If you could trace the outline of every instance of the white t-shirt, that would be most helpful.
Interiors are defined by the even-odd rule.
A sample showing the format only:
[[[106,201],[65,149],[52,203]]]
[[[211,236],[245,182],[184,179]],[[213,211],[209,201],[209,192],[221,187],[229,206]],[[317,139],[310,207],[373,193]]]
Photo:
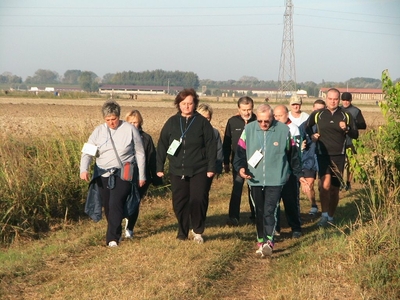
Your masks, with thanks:
[[[297,118],[293,116],[291,112],[289,112],[289,118],[292,122],[293,123],[298,126],[299,126],[308,119],[309,116],[310,115],[304,112],[301,112],[300,117]]]

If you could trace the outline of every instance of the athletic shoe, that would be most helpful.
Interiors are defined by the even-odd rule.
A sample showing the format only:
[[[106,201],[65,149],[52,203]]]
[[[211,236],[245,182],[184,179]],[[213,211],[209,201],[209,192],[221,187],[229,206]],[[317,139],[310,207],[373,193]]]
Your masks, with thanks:
[[[116,241],[111,241],[108,243],[108,247],[117,247],[118,245]]]
[[[327,227],[328,225],[328,217],[322,216],[318,223],[318,226],[321,227]]]
[[[274,243],[272,241],[268,240],[265,244],[264,242],[262,246],[262,251],[263,257],[267,256],[271,256],[273,251]]]
[[[236,218],[229,218],[226,223],[228,226],[237,227],[239,224],[239,220]]]
[[[302,236],[302,232],[296,231],[295,230],[292,234],[292,238],[300,238]]]
[[[312,206],[309,212],[310,215],[313,215],[318,213],[318,207],[316,206]]]
[[[126,229],[125,232],[125,238],[130,239],[134,238],[133,237],[133,231],[128,229]]]
[[[199,234],[195,233],[192,229],[192,233],[194,237],[193,236],[193,241],[199,244],[202,244],[204,242],[203,238],[201,234]]]
[[[256,255],[262,258],[263,256],[264,258],[263,252],[262,254],[263,243],[257,243],[257,246]]]

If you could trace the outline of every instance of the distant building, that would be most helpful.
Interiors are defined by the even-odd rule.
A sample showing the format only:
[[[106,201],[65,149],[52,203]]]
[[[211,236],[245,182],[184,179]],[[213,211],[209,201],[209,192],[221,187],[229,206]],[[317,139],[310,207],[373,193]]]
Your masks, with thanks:
[[[337,88],[340,92],[341,93],[346,92],[350,92],[352,95],[352,99],[355,100],[360,100],[361,103],[362,101],[363,100],[376,100],[380,101],[384,99],[384,95],[382,91],[382,89],[378,89],[358,88]],[[326,93],[331,88],[321,88],[319,92],[319,97],[324,98],[326,97]]]
[[[183,89],[183,87],[177,86],[150,86],[128,85],[102,85],[99,89],[99,94],[148,94],[152,95],[163,94],[176,94]]]
[[[297,96],[302,97],[308,97],[307,91],[303,90],[299,90],[296,92]]]

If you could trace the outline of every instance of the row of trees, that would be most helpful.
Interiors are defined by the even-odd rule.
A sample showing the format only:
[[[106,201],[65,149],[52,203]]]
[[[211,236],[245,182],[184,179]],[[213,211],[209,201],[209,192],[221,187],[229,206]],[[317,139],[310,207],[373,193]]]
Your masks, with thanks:
[[[200,80],[200,84],[203,86],[206,86],[209,91],[216,92],[223,90],[230,87],[254,89],[274,89],[278,90],[280,86],[280,82],[271,80],[267,81],[261,81],[254,77],[245,76],[237,80],[220,81],[204,80]],[[309,96],[318,96],[320,88],[325,87],[337,87],[366,88],[381,88],[382,85],[381,80],[370,78],[358,77],[356,78],[352,78],[344,82],[325,82],[323,79],[321,83],[316,83],[312,81],[308,81],[300,83],[297,83],[297,89],[306,90]],[[400,78],[395,81],[400,81]]]
[[[90,92],[97,91],[101,84],[132,85],[177,86],[199,88],[199,79],[196,73],[190,72],[156,70],[152,71],[136,72],[131,71],[115,73],[116,74],[108,73],[102,79],[93,72],[89,71],[73,70],[67,70],[62,77],[56,72],[50,70],[38,69],[33,76],[28,76],[24,82],[22,78],[5,72],[0,78],[0,84],[8,84],[13,88],[24,89],[34,85],[56,85],[60,84],[69,85],[78,85],[84,90]]]
[[[24,82],[20,77],[7,72],[0,75],[0,84],[7,84],[13,88],[27,89],[29,86],[40,85],[54,85],[58,84],[69,85],[79,85],[84,91],[97,91],[102,84],[135,85],[175,86],[190,87],[197,89],[201,86],[206,86],[209,91],[222,91],[225,89],[234,87],[248,89],[279,89],[280,82],[272,80],[266,81],[259,80],[255,77],[249,76],[244,76],[237,80],[218,81],[208,80],[199,80],[197,74],[190,72],[157,70],[140,72],[127,71],[115,73],[108,73],[101,78],[91,71],[71,70],[67,70],[61,77],[57,72],[49,70],[38,69],[33,76],[28,76]],[[382,84],[381,80],[377,79],[361,77],[352,78],[344,82],[325,82],[317,83],[310,81],[302,82],[297,84],[297,89],[302,89],[307,91],[308,95],[317,96],[321,87],[338,87],[365,88],[381,88]],[[394,82],[400,81],[398,77]]]

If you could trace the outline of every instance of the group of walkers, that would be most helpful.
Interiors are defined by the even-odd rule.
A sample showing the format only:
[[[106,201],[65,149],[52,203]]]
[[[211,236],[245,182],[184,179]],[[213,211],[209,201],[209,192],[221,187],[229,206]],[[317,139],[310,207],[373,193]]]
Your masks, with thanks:
[[[254,113],[254,101],[245,95],[238,100],[238,113],[228,120],[222,141],[218,130],[210,124],[213,112],[210,105],[199,102],[199,97],[194,89],[184,89],[176,97],[174,103],[178,113],[169,118],[162,127],[156,148],[151,137],[142,130],[143,119],[139,111],[135,110],[128,113],[125,121],[120,119],[120,106],[113,100],[106,101],[102,109],[105,124],[99,125],[90,136],[82,152],[80,171],[80,177],[90,183],[85,210],[95,221],[100,220],[103,206],[107,221],[106,246],[117,247],[122,238],[132,238],[135,224],[139,213],[140,200],[144,197],[150,184],[161,185],[167,163],[172,194],[172,205],[178,224],[177,240],[193,239],[197,243],[204,243],[203,235],[209,202],[209,193],[214,175],[232,171],[233,181],[228,213],[227,225],[236,226],[240,225],[240,208],[243,186],[247,182],[250,217],[256,228],[257,240],[257,255],[261,257],[271,256],[274,246],[274,237],[280,236],[280,200],[282,199],[288,224],[292,228],[292,238],[298,238],[302,236],[299,199],[301,189],[310,200],[310,214],[317,214],[318,208],[315,198],[314,182],[318,174],[321,206],[321,218],[317,224],[323,228],[334,222],[334,214],[338,204],[340,186],[350,189],[350,182],[343,184],[346,148],[353,150],[351,140],[358,138],[358,129],[365,129],[366,125],[360,110],[351,105],[351,93],[342,93],[343,106],[339,107],[340,91],[333,88],[327,91],[326,100],[318,99],[313,103],[313,112],[309,115],[301,111],[302,98],[293,98],[290,103],[290,111],[285,105],[277,105],[274,109],[267,103],[259,104]],[[93,177],[89,178],[89,169],[95,157]],[[124,233],[122,221],[127,218]]]

